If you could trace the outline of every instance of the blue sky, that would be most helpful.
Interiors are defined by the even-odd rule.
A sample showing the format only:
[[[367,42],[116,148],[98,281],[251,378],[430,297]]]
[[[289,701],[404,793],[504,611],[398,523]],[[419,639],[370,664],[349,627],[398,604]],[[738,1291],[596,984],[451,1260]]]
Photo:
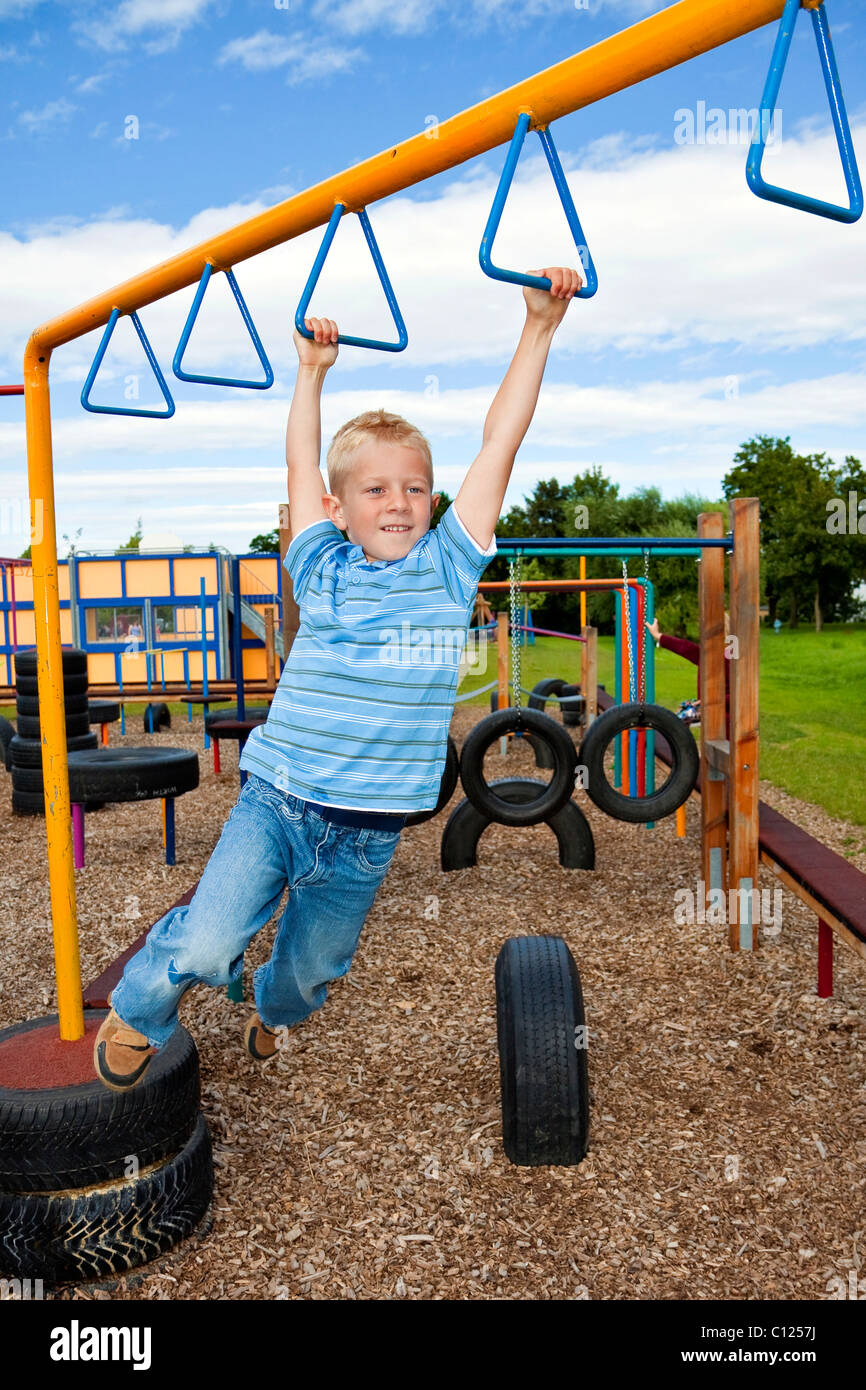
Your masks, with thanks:
[[[633,0],[498,0],[328,0],[123,0],[117,4],[0,0],[0,146],[2,161],[0,381],[20,381],[23,347],[33,327],[95,294],[636,22],[665,6]],[[554,343],[536,416],[517,458],[505,506],[527,495],[537,481],[599,465],[626,490],[654,482],[669,496],[693,489],[714,495],[738,445],[755,433],[789,434],[796,449],[866,459],[866,219],[851,227],[758,201],[744,183],[746,147],[726,113],[759,103],[776,23],[554,123],[553,134],[596,263],[600,288],[593,300],[571,304]],[[322,229],[237,267],[237,275],[276,372],[268,393],[171,384],[179,408],[170,422],[88,415],[77,400],[99,333],[57,350],[51,366],[58,547],[104,548],[125,542],[141,516],[145,538],[246,549],[253,534],[273,528],[285,493],[284,431],[296,360],[290,332],[294,311]],[[477,250],[505,153],[504,147],[369,207],[370,217],[409,330],[410,348],[398,355],[343,347],[324,390],[323,451],[342,421],[374,405],[396,410],[420,426],[432,443],[437,486],[453,495],[480,446],[484,419],[520,334],[524,311],[522,291],[483,276]],[[781,135],[764,160],[768,178],[840,202],[845,194],[810,22],[802,12],[781,94]],[[496,245],[497,261],[520,268],[578,261],[536,134],[529,133]],[[390,321],[356,217],[345,218],[311,307],[357,335],[391,337]],[[186,359],[190,368],[244,376],[256,367],[223,278],[216,277]],[[0,399],[0,553],[17,555],[27,543],[23,404]],[[861,0],[827,0],[833,38],[858,154],[866,167],[866,17]],[[98,402],[121,403],[125,377],[141,372],[142,404],[156,403],[130,325],[122,323],[93,394]],[[166,374],[194,291],[190,288],[141,313]],[[720,140],[682,141],[687,111],[700,129],[700,109],[726,112]]]

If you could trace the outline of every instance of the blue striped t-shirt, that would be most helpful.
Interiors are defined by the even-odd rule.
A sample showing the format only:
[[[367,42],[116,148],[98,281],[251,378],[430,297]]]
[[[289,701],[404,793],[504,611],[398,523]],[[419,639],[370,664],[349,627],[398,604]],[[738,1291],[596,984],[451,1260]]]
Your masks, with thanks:
[[[433,809],[438,798],[463,650],[480,575],[496,552],[496,539],[483,551],[468,533],[452,502],[436,527],[428,531],[401,560],[369,562],[360,546],[349,543],[330,520],[317,521],[294,536],[285,557],[300,613],[300,624],[278,684],[266,722],[250,732],[239,765],[301,799],[354,809],[401,813]]]

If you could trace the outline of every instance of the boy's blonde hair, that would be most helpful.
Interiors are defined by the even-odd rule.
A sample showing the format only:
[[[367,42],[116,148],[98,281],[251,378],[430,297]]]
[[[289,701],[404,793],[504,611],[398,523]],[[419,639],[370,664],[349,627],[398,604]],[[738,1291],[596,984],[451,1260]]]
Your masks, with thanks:
[[[380,408],[365,412],[348,421],[338,429],[329,447],[326,460],[330,493],[341,497],[352,468],[355,451],[370,439],[415,448],[422,456],[431,491],[433,491],[433,473],[431,449],[426,437],[414,426],[402,417]]]

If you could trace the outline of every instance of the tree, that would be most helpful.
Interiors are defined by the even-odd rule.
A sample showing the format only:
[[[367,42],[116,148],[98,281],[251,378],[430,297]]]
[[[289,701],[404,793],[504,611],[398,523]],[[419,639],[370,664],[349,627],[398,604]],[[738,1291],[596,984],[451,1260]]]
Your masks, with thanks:
[[[756,496],[760,498],[762,568],[768,603],[770,624],[776,620],[777,608],[785,613],[792,629],[798,626],[801,611],[810,606],[817,631],[821,631],[826,618],[846,618],[854,611],[853,587],[864,574],[864,547],[855,534],[833,532],[829,520],[834,498],[847,501],[848,491],[866,490],[866,477],[857,459],[847,456],[843,467],[838,467],[822,453],[803,456],[794,452],[789,440],[760,435],[742,445],[735,456],[735,466],[722,480],[726,496]]]
[[[248,546],[250,552],[266,554],[279,553],[279,529],[276,528],[270,532],[257,535],[253,537]]]
[[[142,537],[142,517],[137,518],[137,527],[136,531],[125,545],[118,547],[119,550],[139,550],[140,544]]]

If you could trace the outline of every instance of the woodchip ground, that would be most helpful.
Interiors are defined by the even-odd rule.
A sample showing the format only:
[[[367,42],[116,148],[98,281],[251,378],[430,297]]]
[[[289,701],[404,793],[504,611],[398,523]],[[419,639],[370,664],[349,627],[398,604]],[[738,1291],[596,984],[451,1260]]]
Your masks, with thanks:
[[[200,1048],[204,1111],[214,1142],[216,1189],[212,1212],[195,1235],[154,1263],[104,1284],[51,1290],[59,1299],[590,1299],[594,1300],[825,1299],[862,1268],[866,1115],[863,1050],[866,983],[865,963],[837,944],[834,998],[816,998],[816,919],[785,890],[781,931],[753,953],[729,953],[726,928],[676,923],[675,892],[700,878],[698,801],[689,802],[687,839],[677,841],[673,817],[650,830],[609,820],[580,795],[597,841],[595,872],[561,870],[550,829],[491,826],[480,843],[478,868],[444,874],[439,867],[439,842],[447,813],[406,831],[367,922],[349,975],[332,985],[325,1007],[289,1033],[288,1045],[263,1067],[241,1050],[242,1025],[253,1004],[229,1003],[225,991],[198,987],[185,996],[181,1016]],[[591,1143],[584,1163],[570,1168],[513,1166],[502,1149],[493,970],[497,953],[509,934],[561,934],[581,969],[589,1032]],[[150,737],[130,720],[125,744],[195,747],[200,755],[201,785],[177,801],[177,865],[164,865],[158,803],[108,805],[87,817],[87,864],[75,874],[83,977],[88,982],[199,878],[239,791],[236,745],[223,744],[219,779],[203,746],[201,721],[174,716],[172,729]],[[8,776],[0,814],[0,841],[6,888],[0,908],[0,1027],[56,1010],[44,819],[12,815]],[[866,870],[866,833],[761,783],[761,797]],[[538,775],[528,748],[513,745],[506,763],[488,754],[488,775]],[[271,950],[276,914],[248,951],[246,979]],[[483,711],[458,706],[451,726],[458,748]],[[760,887],[778,886],[763,868]]]

